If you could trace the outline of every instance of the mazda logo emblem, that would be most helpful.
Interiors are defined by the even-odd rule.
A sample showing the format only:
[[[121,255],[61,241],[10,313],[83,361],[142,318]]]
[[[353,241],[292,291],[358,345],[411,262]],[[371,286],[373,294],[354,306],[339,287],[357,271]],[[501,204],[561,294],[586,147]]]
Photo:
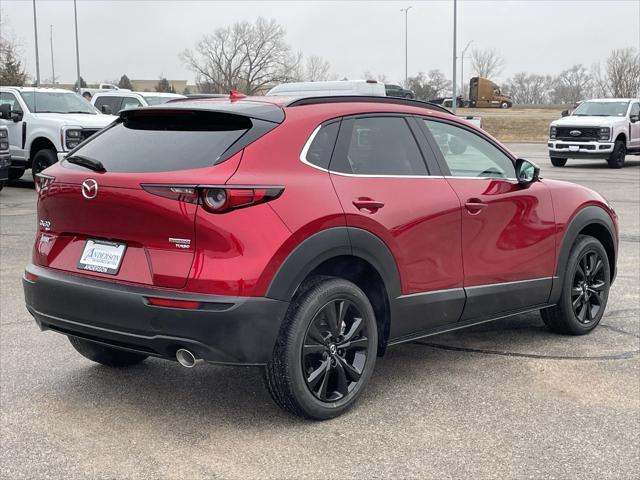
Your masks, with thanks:
[[[81,190],[82,195],[87,199],[92,199],[96,197],[98,192],[98,184],[96,180],[92,179],[87,179],[82,183]]]
[[[582,132],[579,130],[572,130],[569,132],[571,136],[577,137],[581,135]]]

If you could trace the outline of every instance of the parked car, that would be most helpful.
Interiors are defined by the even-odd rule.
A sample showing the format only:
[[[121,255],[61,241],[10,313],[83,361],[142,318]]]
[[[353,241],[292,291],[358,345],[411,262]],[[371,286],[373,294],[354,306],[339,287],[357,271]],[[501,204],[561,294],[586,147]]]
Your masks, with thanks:
[[[0,190],[2,190],[5,184],[8,179],[11,162],[11,158],[9,146],[8,129],[4,126],[0,126]]]
[[[125,92],[119,91],[117,92],[110,92],[96,93],[91,100],[91,104],[100,110],[103,114],[117,114],[120,110],[124,110],[162,104],[175,99],[181,99],[186,98],[184,95],[160,92],[135,92],[127,91]]]
[[[570,114],[550,123],[548,146],[551,163],[556,167],[564,167],[568,159],[605,159],[611,168],[621,168],[624,164],[626,155],[640,155],[640,99],[622,98],[618,99],[596,99],[583,102]]]
[[[31,168],[34,175],[56,162],[79,144],[114,120],[112,116],[103,115],[76,93],[62,89],[25,87],[0,87],[0,125],[6,126],[9,131],[9,139],[12,162],[9,174],[10,179],[21,178],[26,168]]]
[[[375,80],[341,80],[338,81],[298,82],[281,84],[274,87],[267,92],[266,96],[321,96],[342,95],[349,96],[353,95],[378,96],[386,96],[384,84]]]
[[[405,98],[411,99],[415,98],[415,94],[412,90],[406,89],[396,84],[385,84],[385,88],[386,96]]]
[[[87,88],[81,88],[80,91],[82,95],[87,101],[91,101],[92,97],[97,93],[108,91],[130,91],[126,89],[121,89],[117,86],[112,84],[106,83],[100,83],[97,87]]]
[[[79,354],[101,364],[122,367],[137,364],[149,356],[176,360],[187,368],[202,362],[263,367],[269,392],[282,409],[308,418],[325,419],[342,414],[362,394],[372,374],[376,360],[390,346],[524,312],[541,310],[543,320],[553,331],[580,336],[593,330],[602,318],[616,270],[618,235],[616,214],[604,198],[586,187],[538,177],[539,169],[530,161],[518,158],[487,133],[431,104],[387,97],[234,98],[230,99],[195,99],[121,112],[114,126],[93,137],[60,163],[38,175],[38,230],[31,264],[26,267],[23,283],[27,307],[41,329],[66,334]]]

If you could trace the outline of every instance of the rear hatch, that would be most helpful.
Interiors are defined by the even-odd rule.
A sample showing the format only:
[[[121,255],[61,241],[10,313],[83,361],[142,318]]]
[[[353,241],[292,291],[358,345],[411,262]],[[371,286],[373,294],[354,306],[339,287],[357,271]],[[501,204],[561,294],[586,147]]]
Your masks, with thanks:
[[[123,113],[118,123],[100,133],[68,155],[66,160],[47,169],[37,181],[38,199],[39,232],[34,249],[34,263],[56,269],[115,280],[169,288],[182,288],[186,283],[195,253],[195,221],[198,204],[198,184],[224,184],[238,168],[244,144],[256,137],[254,129],[265,130],[264,121],[233,113],[171,108],[147,108]]]

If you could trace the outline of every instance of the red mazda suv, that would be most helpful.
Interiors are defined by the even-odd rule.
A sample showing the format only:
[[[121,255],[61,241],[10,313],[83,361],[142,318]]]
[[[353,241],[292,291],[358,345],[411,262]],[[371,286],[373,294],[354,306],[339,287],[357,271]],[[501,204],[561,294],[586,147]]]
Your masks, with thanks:
[[[539,178],[539,170],[533,163],[516,157],[486,133],[438,106],[411,100],[380,97],[244,97],[232,94],[229,98],[181,100],[155,107],[123,111],[113,124],[87,140],[37,178],[39,229],[23,281],[27,308],[41,329],[66,334],[74,348],[86,358],[111,367],[133,366],[150,356],[176,360],[186,368],[204,362],[263,367],[267,387],[276,404],[290,412],[310,419],[326,419],[341,414],[355,402],[371,378],[376,359],[388,346],[537,309],[551,330],[574,335],[589,333],[601,321],[615,274],[618,239],[616,214],[602,196],[582,186]]]

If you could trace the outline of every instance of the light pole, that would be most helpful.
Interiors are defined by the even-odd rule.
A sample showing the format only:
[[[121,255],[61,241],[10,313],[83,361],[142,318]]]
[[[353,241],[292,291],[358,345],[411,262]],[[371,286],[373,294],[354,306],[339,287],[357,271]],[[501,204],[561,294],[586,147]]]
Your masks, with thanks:
[[[52,83],[55,87],[55,78],[56,80],[55,73],[54,61],[53,44],[53,26],[54,25],[50,24],[50,46],[51,56],[52,76]]]
[[[77,11],[76,0],[74,0],[74,8],[75,30],[76,52],[77,74],[77,92],[80,93],[81,91],[81,81],[80,68],[79,49],[78,32]]]
[[[457,1],[453,0],[454,11],[453,12],[453,57],[452,88],[452,111],[454,115],[456,113],[457,99],[456,80],[457,48]]]
[[[470,46],[473,41],[474,40],[470,40],[467,44],[465,48],[463,49],[461,57],[461,73],[460,80],[461,78],[460,86],[463,97],[464,95],[464,73],[463,75],[464,67],[464,61],[466,52]]]
[[[405,13],[405,86],[406,89],[408,85],[408,12],[413,6],[409,6],[405,8],[399,10]]]
[[[36,86],[40,87],[40,78],[39,59],[38,44],[37,23],[36,0],[33,0],[33,8],[34,24],[35,46],[35,51],[36,73]]]

